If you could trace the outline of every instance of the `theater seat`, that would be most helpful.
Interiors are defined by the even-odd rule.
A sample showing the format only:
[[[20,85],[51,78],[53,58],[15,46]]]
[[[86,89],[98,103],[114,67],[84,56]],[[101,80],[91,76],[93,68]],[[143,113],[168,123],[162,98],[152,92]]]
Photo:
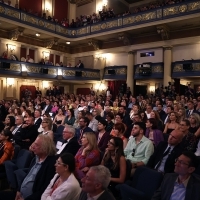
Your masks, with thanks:
[[[119,190],[122,198],[122,200],[150,200],[152,197],[157,188],[159,187],[163,178],[163,175],[160,173],[154,170],[144,167],[138,167],[135,172],[131,181],[127,181],[126,183],[117,185],[116,188],[117,189]]]

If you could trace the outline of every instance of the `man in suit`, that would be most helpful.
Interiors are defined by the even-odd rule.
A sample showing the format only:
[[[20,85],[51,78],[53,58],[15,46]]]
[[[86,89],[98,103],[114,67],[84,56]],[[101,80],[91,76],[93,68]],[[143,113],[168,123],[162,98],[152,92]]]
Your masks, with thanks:
[[[41,113],[42,113],[41,109],[36,109],[34,113],[34,115],[35,119],[34,124],[37,130],[38,130],[38,129],[40,126],[42,121],[41,117]]]
[[[187,103],[187,108],[188,108],[186,112],[186,118],[189,118],[192,113],[199,113],[195,110],[194,106],[194,102],[191,100],[190,99]]]
[[[105,166],[100,165],[98,166],[94,166],[90,168],[85,177],[81,180],[82,184],[82,191],[80,195],[79,200],[86,200],[90,199],[103,200],[115,200],[115,198],[113,196],[107,189],[108,186],[110,181],[111,175],[109,171]]]
[[[81,61],[80,59],[78,63],[75,67],[80,68],[84,68],[84,65]]]
[[[167,115],[164,111],[163,109],[163,105],[162,104],[158,104],[157,107],[157,111],[160,117],[160,118],[164,124],[165,119]]]
[[[90,122],[88,118],[86,117],[82,117],[81,119],[80,117],[79,123],[79,127],[81,128],[77,129],[76,134],[77,139],[80,143],[83,135],[83,133],[88,132],[92,132],[94,131],[90,128],[88,126]]]
[[[40,200],[43,193],[49,184],[55,173],[55,168],[54,166],[56,162],[56,157],[55,155],[56,151],[55,146],[52,139],[49,136],[40,134],[31,146],[30,149],[36,156],[35,155],[35,160],[33,160],[27,174],[23,174],[24,179],[22,179],[22,183],[19,186],[16,194],[16,191],[6,191],[0,192],[0,200],[10,199],[21,200]],[[18,174],[16,171],[16,175],[18,175],[19,171],[18,170]]]
[[[119,113],[123,115],[123,120],[121,121],[125,124],[126,124],[127,127],[133,122],[131,121],[129,113],[126,112],[126,107],[124,106],[120,106],[119,109]]]
[[[33,142],[34,142],[38,135],[38,132],[34,124],[34,118],[32,117],[28,117],[26,121],[26,124],[24,124],[20,127],[22,128],[21,131],[21,139],[20,144],[19,144],[21,148],[25,149],[29,149],[29,148]]]
[[[50,100],[49,99],[45,99],[45,102],[46,104],[43,110],[42,111],[42,116],[44,113],[48,113],[51,112],[52,106],[50,104]]]
[[[173,130],[175,131],[172,131],[168,139],[168,142],[164,141],[160,142],[155,150],[155,151],[150,158],[147,164],[147,166],[158,171],[162,173],[172,173],[174,170],[174,163],[176,158],[182,153],[183,149],[181,143],[183,136],[182,132],[178,130]]]
[[[63,136],[64,142],[61,147],[57,153],[57,154],[70,153],[74,155],[75,156],[80,147],[79,143],[78,142],[76,137],[75,136],[75,128],[73,126],[67,125],[66,125],[63,131]]]
[[[172,111],[174,111],[174,108],[170,105],[168,105],[166,109],[166,116],[163,122],[165,124],[168,122],[169,116]]]
[[[165,175],[164,179],[160,187],[155,193],[151,200],[168,200],[166,199],[175,200],[199,200],[200,198],[200,178],[194,174],[193,173],[198,164],[198,162],[196,157],[193,152],[187,151],[181,154],[178,158],[175,163],[175,168],[174,173]]]
[[[15,123],[16,127],[15,128],[12,132],[13,136],[13,140],[16,142],[14,143],[20,145],[21,143],[22,138],[21,140],[21,134],[22,126],[24,121],[23,116],[19,115],[18,114],[15,118]]]

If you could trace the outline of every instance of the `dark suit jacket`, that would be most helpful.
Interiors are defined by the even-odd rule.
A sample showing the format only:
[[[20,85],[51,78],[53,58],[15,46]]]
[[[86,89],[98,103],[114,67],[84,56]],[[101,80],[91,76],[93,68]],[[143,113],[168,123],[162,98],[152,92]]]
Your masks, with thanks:
[[[46,110],[45,112],[47,113],[51,112],[52,107],[53,106],[49,105]],[[45,105],[44,108],[46,107]]]
[[[42,164],[42,165],[36,176],[33,186],[32,190],[33,194],[26,198],[25,200],[40,200],[43,193],[45,189],[46,189],[54,175],[55,175],[55,165],[54,167],[56,160],[56,156],[48,156]],[[32,164],[29,169],[29,171],[34,166],[35,162],[32,162]],[[19,192],[20,190],[21,185],[18,189]]]
[[[110,139],[110,133],[109,132],[105,132],[102,137],[101,139],[100,137],[100,140],[98,144],[98,147],[101,152],[105,152],[105,150],[107,147],[108,142]],[[99,133],[95,133],[96,135],[97,140],[98,142],[98,137]]]
[[[21,148],[25,149],[29,149],[30,145],[34,142],[38,135],[38,132],[35,126],[33,125],[31,126],[27,126],[29,127],[23,128],[21,130],[21,145],[19,144]],[[26,140],[27,139],[31,140],[27,142],[22,140]]]
[[[76,136],[77,140],[79,140],[81,135],[81,129],[80,128],[76,130]],[[90,127],[86,127],[83,129],[83,133],[88,132],[94,132]]]
[[[20,126],[13,136],[13,140],[14,140],[16,145],[17,144],[20,146],[22,144],[22,140],[21,131],[22,130],[21,126]]]
[[[198,111],[197,112],[194,108],[193,111],[190,115],[189,112],[189,110],[186,110],[186,118],[190,118],[189,117],[192,113],[196,113],[199,114]]]
[[[34,124],[37,130],[38,130],[39,126],[40,127],[42,120],[40,117],[35,123],[36,124]]]
[[[174,188],[174,183],[176,180],[178,176],[178,174],[172,173],[168,174],[166,174],[162,183],[160,187],[155,193],[151,200],[170,200],[170,198]],[[200,194],[199,190],[200,186],[200,178],[193,174],[192,174],[188,182],[186,189],[185,200],[199,200],[200,198]]]
[[[158,111],[158,113],[160,117],[160,118],[163,122],[163,124],[167,115],[162,109],[159,113]]]
[[[109,191],[105,190],[100,196],[97,200],[115,200],[115,199],[111,193]],[[87,200],[87,193],[82,191],[80,195],[79,200]]]
[[[76,137],[72,137],[74,138],[70,139],[69,143],[67,144],[60,154],[66,153],[70,153],[74,155],[75,156],[80,147],[79,143],[78,142]]]
[[[166,161],[164,169],[165,171],[165,173],[173,173],[174,171],[174,166],[175,168],[174,162],[175,164],[175,159],[179,157],[182,153],[183,149],[181,145],[182,144],[178,144],[178,145],[174,147],[174,148],[169,155]],[[155,168],[155,167],[161,159],[163,154],[166,149],[168,145],[168,143],[164,141],[162,142],[160,142],[152,155],[149,160],[147,164],[147,166],[153,169]]]

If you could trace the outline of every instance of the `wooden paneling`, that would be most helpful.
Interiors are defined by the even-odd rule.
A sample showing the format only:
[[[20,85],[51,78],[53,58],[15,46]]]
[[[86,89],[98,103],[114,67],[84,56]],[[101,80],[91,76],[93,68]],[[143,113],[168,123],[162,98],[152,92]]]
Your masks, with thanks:
[[[56,59],[55,64],[57,64],[58,63],[59,65],[60,61],[60,56],[58,55],[56,55]]]
[[[29,53],[30,59],[31,57],[34,61],[35,62],[39,62],[34,60],[36,59],[34,58],[35,54],[35,50],[29,49]]]
[[[21,47],[20,52],[20,61],[22,57],[26,58],[26,48]]]

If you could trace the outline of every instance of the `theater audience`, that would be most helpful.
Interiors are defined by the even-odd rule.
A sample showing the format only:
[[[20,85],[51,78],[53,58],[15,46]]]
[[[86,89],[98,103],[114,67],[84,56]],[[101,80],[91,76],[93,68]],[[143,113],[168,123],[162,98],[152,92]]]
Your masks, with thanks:
[[[192,113],[189,118],[190,125],[189,132],[193,133],[194,134],[198,129],[200,125],[200,118],[199,114],[195,113]]]
[[[64,112],[65,112],[63,109],[59,108],[58,111],[58,113],[55,117],[53,121],[53,125],[54,123],[57,127],[64,124],[65,118]]]
[[[7,129],[11,131],[12,132],[14,130],[15,126],[15,117],[13,116],[7,116],[5,120],[5,125],[4,129]]]
[[[68,109],[67,111],[67,115],[64,121],[64,124],[71,125],[73,126],[74,122],[75,122],[74,111],[73,109]]]
[[[48,135],[53,141],[54,137],[54,134],[52,130],[52,122],[51,118],[44,118],[42,121],[42,127],[43,131],[42,134],[44,135]]]

